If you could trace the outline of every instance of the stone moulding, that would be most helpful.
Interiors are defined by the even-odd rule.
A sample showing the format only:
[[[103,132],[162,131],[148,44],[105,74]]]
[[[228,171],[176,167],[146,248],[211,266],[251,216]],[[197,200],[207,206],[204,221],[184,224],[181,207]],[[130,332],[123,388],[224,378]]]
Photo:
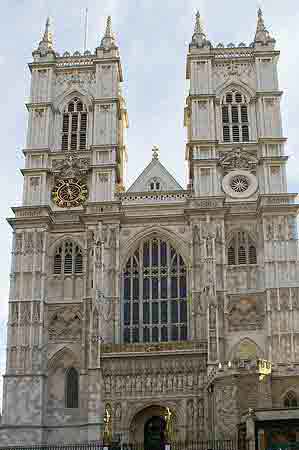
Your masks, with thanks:
[[[146,353],[166,351],[191,350],[205,352],[207,351],[207,345],[205,342],[197,341],[178,342],[156,343],[158,344],[153,343],[149,346],[148,344],[102,344],[101,349],[102,353],[106,354],[115,353]]]

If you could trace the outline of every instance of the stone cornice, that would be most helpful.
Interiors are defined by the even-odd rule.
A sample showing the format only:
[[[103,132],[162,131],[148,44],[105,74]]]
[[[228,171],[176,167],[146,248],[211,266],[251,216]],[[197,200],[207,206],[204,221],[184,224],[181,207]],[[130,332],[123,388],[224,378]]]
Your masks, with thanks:
[[[281,162],[286,163],[289,158],[287,155],[283,155],[281,156],[261,156],[259,159],[259,163],[274,163]]]
[[[39,149],[31,148],[24,148],[22,151],[22,153],[26,156],[28,154],[37,154],[44,153],[48,154],[52,153],[49,147],[46,147],[42,148],[37,148]]]
[[[23,176],[28,175],[32,175],[36,174],[37,175],[41,173],[51,173],[51,170],[48,168],[44,167],[40,167],[38,168],[27,168],[19,169]]]
[[[287,138],[283,137],[259,137],[258,140],[258,144],[276,143],[285,143],[287,140]]]
[[[118,97],[107,97],[105,98],[97,98],[93,99],[93,103],[94,105],[99,104],[105,104],[118,103],[120,102],[120,98]]]
[[[52,110],[54,109],[53,104],[52,102],[29,102],[25,104],[25,105],[29,113],[32,109],[40,109],[49,108],[49,106]]]
[[[254,49],[253,52],[253,56],[256,58],[278,56],[280,55],[280,51],[278,50],[267,50],[264,48],[260,50]]]
[[[192,93],[194,94],[189,94],[187,98],[186,97],[186,102],[189,103],[189,101],[196,100],[208,100],[216,97],[216,94],[206,94],[208,93],[202,94],[198,94]]]
[[[272,91],[256,91],[256,97],[260,98],[263,97],[281,97],[283,95],[283,91],[274,90]]]
[[[14,218],[7,218],[7,221],[13,229],[20,224],[20,227],[25,226],[25,227],[33,223],[35,227],[37,223],[41,226],[50,226],[53,222],[51,215],[51,208],[47,205],[43,205],[41,206],[30,206],[12,207],[12,211],[14,212],[15,216]]]
[[[32,62],[28,63],[28,66],[31,73],[33,69],[46,69],[44,68],[54,69],[56,65],[56,60],[52,60],[52,61],[47,60],[45,61]]]

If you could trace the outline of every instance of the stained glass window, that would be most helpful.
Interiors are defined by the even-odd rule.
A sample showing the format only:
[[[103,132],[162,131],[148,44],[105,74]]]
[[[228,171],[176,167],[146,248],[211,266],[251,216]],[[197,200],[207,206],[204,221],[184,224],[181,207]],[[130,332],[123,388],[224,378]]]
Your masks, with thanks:
[[[186,266],[183,259],[170,243],[158,238],[154,238],[141,243],[138,249],[128,259],[123,271],[122,333],[123,341],[127,343],[138,342],[155,342],[177,340],[187,340],[187,325],[188,319]]]

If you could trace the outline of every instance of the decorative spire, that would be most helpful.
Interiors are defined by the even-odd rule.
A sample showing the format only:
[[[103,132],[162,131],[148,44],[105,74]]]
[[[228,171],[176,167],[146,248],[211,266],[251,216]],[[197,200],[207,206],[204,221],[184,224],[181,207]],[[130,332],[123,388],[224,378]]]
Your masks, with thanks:
[[[152,151],[152,157],[153,161],[155,159],[159,159],[159,147],[157,146],[153,146]]]
[[[48,53],[54,53],[53,46],[53,38],[52,33],[50,30],[51,23],[50,21],[50,17],[48,17],[46,22],[45,29],[42,40],[40,42],[37,51],[41,56],[45,56]]]
[[[201,18],[199,11],[200,10],[197,10],[196,17],[195,25],[194,30],[194,34],[200,34],[205,36],[202,23]]]
[[[266,28],[263,17],[263,14],[261,8],[258,9],[258,14],[256,31],[255,35],[254,44],[268,45],[270,43],[275,44],[275,39],[270,36],[270,34]]]
[[[53,47],[53,40],[52,33],[50,30],[51,21],[50,23],[50,17],[48,17],[46,23],[44,35],[42,40],[43,42],[48,44],[50,49],[51,48]]]
[[[200,48],[207,47],[211,47],[211,43],[207,40],[202,23],[201,17],[199,11],[197,11],[195,21],[194,34],[193,32],[192,41],[190,47]]]
[[[110,38],[113,37],[112,28],[112,23],[111,16],[108,16],[106,26],[105,36],[106,38]]]
[[[114,34],[112,30],[112,25],[111,16],[108,16],[107,18],[105,34],[101,41],[101,45],[100,48],[102,48],[106,50],[109,50],[113,48],[117,48]]]

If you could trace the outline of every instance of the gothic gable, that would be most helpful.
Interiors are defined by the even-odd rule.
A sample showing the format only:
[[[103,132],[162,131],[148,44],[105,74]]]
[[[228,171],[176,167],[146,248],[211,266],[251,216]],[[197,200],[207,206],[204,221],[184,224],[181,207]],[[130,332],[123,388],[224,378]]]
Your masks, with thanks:
[[[171,191],[184,190],[175,179],[161,163],[158,158],[157,154],[154,153],[152,161],[149,164],[130,187],[127,192],[137,192],[158,191],[156,190],[165,191]]]

